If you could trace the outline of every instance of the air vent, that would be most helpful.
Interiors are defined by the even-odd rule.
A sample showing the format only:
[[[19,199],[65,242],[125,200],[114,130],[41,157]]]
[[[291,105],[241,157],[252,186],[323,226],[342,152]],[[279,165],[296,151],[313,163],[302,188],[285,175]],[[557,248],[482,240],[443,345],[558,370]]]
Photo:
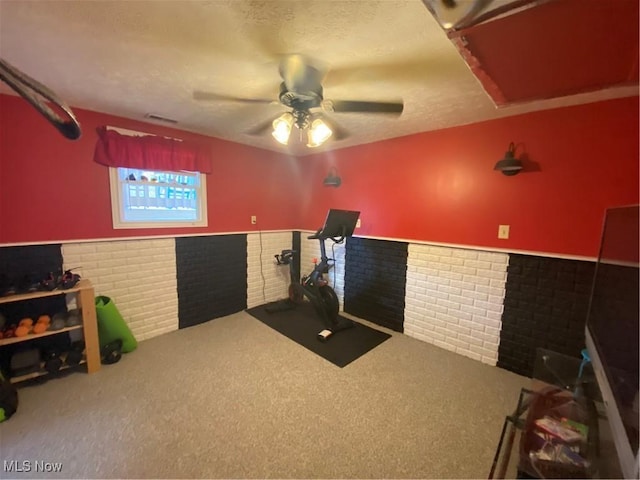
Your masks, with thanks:
[[[179,122],[176,120],[167,118],[156,114],[148,113],[146,115],[145,113],[145,118],[161,122],[173,124],[177,124]]]

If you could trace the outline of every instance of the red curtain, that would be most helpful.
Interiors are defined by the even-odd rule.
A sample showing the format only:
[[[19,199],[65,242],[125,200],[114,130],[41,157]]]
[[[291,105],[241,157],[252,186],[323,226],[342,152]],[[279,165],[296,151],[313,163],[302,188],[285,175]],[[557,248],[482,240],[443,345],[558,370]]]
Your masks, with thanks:
[[[123,135],[115,131],[102,126],[97,128],[99,138],[94,151],[94,161],[103,165],[114,167],[122,167],[169,171],[195,171],[203,173],[211,173],[212,169],[209,152],[203,147],[185,142],[152,135],[138,136]]]

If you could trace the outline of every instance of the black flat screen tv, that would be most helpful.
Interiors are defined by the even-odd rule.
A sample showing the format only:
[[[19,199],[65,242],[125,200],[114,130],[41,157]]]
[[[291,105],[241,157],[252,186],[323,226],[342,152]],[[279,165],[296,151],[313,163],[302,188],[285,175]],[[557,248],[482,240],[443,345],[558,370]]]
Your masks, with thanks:
[[[638,478],[639,470],[639,362],[639,206],[608,208],[605,217],[598,260],[595,271],[585,330],[587,349],[590,355],[611,429],[620,467],[625,478]]]

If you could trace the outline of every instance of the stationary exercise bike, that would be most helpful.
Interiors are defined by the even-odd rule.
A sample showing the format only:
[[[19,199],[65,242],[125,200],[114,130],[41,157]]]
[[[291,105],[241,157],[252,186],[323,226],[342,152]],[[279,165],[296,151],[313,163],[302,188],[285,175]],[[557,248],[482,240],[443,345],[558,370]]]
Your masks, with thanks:
[[[316,337],[321,341],[326,341],[335,333],[353,327],[355,322],[339,316],[339,301],[337,295],[324,276],[334,267],[335,260],[327,257],[325,242],[328,238],[338,244],[344,242],[345,238],[352,236],[360,212],[331,209],[328,214],[325,225],[314,234],[306,238],[319,240],[321,255],[320,262],[316,263],[312,272],[299,279],[294,264],[294,257],[298,252],[294,250],[283,250],[279,255],[275,255],[276,260],[279,265],[289,265],[291,282],[288,289],[289,302],[294,305],[301,304],[305,297],[311,302],[326,327]]]

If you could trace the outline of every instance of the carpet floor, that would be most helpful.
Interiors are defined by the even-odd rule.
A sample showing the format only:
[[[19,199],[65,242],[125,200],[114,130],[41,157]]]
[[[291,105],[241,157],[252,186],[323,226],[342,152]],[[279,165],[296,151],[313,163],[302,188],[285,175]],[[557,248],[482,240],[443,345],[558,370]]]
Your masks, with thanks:
[[[239,313],[141,342],[137,350],[123,356],[119,363],[104,366],[96,374],[75,373],[20,389],[19,411],[8,421],[0,424],[0,461],[3,466],[2,478],[487,478],[505,417],[514,409],[520,388],[529,385],[530,380],[499,368],[488,366],[395,332],[386,341],[341,369],[245,313]],[[46,465],[38,462],[59,463],[60,472],[42,472],[35,469]],[[29,471],[18,472],[15,467],[29,466]]]

